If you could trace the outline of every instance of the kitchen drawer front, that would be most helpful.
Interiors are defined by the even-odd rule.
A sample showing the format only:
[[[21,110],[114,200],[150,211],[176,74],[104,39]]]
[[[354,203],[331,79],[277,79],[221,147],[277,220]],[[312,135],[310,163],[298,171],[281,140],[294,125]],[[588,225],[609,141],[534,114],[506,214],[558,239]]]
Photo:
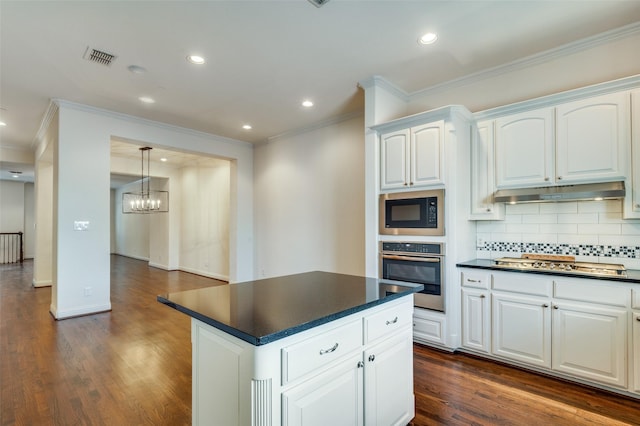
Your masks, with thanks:
[[[292,345],[282,349],[282,379],[283,385],[300,378],[310,372],[321,368],[362,347],[362,325],[361,318],[347,324],[323,333],[322,334]]]
[[[622,307],[628,307],[630,303],[631,295],[630,289],[625,286],[608,285],[601,281],[596,280],[574,279],[556,279],[554,282],[554,298],[594,303],[602,305],[608,305]]]
[[[525,273],[508,273],[493,273],[492,288],[494,290],[525,294],[546,297],[551,297],[553,280],[545,276],[532,276]]]
[[[461,284],[463,287],[467,287],[483,289],[490,289],[491,275],[488,273],[479,271],[475,271],[463,270],[461,274],[462,280]]]
[[[406,297],[407,300],[400,304],[365,317],[364,320],[364,330],[365,334],[364,339],[365,344],[369,343],[383,337],[411,327],[413,316],[413,297]]]

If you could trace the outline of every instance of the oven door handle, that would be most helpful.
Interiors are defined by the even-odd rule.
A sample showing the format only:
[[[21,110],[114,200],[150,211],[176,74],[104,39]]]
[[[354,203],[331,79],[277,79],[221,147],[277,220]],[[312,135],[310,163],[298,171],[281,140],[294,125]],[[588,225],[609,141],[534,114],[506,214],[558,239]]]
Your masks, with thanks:
[[[401,260],[412,261],[416,261],[428,263],[440,263],[441,259],[437,257],[416,257],[408,256],[386,255],[382,255],[382,259]]]

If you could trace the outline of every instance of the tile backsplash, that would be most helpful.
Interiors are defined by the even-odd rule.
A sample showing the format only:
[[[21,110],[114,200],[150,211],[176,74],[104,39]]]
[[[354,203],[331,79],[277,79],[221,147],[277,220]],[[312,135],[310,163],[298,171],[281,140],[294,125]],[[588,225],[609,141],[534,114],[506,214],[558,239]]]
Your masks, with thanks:
[[[523,253],[571,255],[580,261],[623,264],[627,269],[640,269],[640,220],[622,220],[622,200],[607,200],[603,201],[592,201],[516,204],[506,206],[505,221],[477,221],[477,258],[519,257]]]

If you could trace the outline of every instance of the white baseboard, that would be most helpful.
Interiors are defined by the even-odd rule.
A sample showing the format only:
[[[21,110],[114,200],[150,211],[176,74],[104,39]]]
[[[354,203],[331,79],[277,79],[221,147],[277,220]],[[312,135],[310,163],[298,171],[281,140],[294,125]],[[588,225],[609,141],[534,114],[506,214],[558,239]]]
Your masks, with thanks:
[[[50,311],[54,318],[58,320],[100,313],[104,312],[111,311],[111,306],[110,302],[105,304],[85,306],[68,310],[59,310],[52,304],[50,307]]]
[[[37,288],[40,287],[51,287],[52,285],[52,280],[40,280],[36,281],[35,279],[33,280],[32,281],[32,285]]]
[[[185,268],[183,267],[178,270],[182,271],[211,278],[227,282],[229,282],[229,277],[224,275],[213,273],[208,271],[204,271],[193,268]]]

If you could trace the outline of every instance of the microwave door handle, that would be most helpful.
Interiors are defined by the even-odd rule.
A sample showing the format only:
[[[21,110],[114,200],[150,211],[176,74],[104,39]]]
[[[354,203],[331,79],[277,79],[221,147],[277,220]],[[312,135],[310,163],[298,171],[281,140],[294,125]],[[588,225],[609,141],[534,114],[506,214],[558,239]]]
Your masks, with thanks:
[[[440,263],[441,259],[440,258],[428,257],[416,257],[404,256],[386,255],[381,256],[385,259],[398,260],[416,261],[430,263]]]

